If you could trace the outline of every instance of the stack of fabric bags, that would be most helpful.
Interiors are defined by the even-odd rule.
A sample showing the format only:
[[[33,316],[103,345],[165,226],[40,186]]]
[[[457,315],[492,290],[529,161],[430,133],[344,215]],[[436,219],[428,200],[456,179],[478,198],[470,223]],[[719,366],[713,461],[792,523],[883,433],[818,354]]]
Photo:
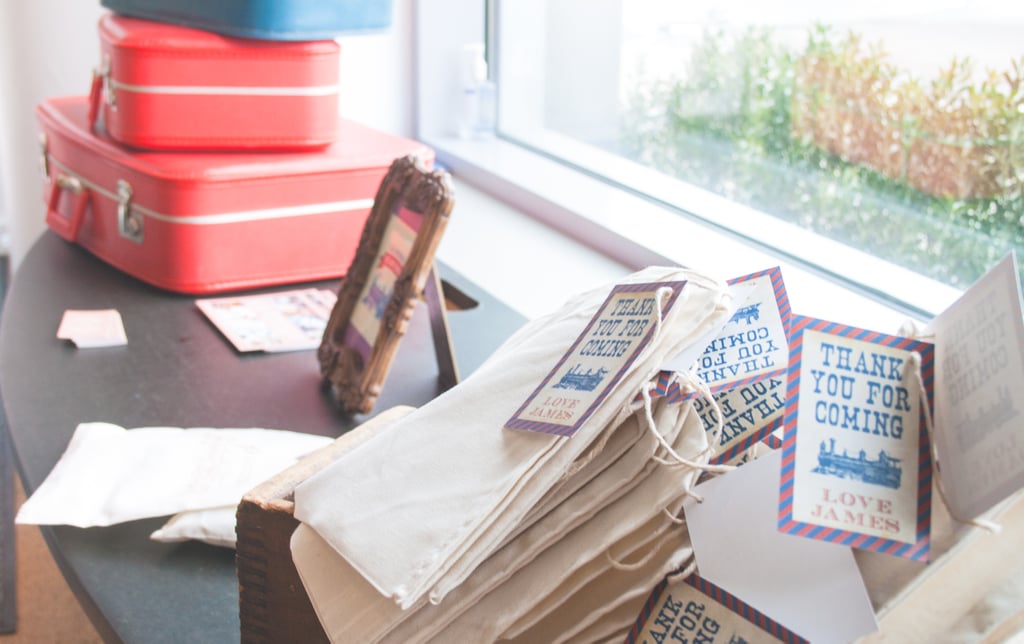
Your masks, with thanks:
[[[336,642],[622,641],[651,587],[667,573],[689,564],[692,552],[679,516],[683,499],[705,469],[710,452],[708,435],[691,402],[672,404],[649,394],[664,363],[699,344],[726,320],[730,298],[725,284],[684,269],[658,267],[633,274],[622,283],[686,282],[673,306],[657,305],[652,313],[653,338],[617,377],[617,383],[571,437],[504,428],[507,422],[566,353],[608,296],[610,287],[578,295],[553,314],[528,323],[469,378],[439,398],[390,425],[295,489],[295,516],[302,522],[292,538],[293,559],[326,633]]]

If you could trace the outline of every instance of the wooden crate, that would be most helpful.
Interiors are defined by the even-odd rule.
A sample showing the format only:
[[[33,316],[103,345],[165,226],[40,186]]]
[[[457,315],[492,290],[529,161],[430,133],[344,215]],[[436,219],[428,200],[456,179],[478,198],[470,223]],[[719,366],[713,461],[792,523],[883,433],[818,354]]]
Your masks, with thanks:
[[[328,641],[303,586],[290,556],[290,539],[299,522],[294,517],[294,491],[297,485],[370,437],[378,430],[410,412],[413,408],[401,406],[389,409],[340,437],[329,445],[306,456],[293,466],[253,489],[242,498],[236,514],[236,566],[239,584],[239,609],[241,642],[275,644],[290,642],[312,643]]]
[[[866,642],[948,641],[951,631],[966,626],[976,629],[978,638],[991,638],[1006,628],[1018,628],[1020,599],[999,597],[1007,583],[1024,572],[1024,493],[1018,493],[1002,504],[993,518],[1002,528],[997,534],[954,521],[949,515],[937,490],[933,489],[931,550],[930,563],[924,564],[872,552],[854,551],[881,627],[879,632],[862,640]],[[998,639],[982,639],[987,642],[1002,641]]]
[[[993,623],[978,625],[988,642],[996,642],[1001,634],[1024,627],[1024,612],[979,610],[1008,581],[1024,572],[1024,495],[1019,493],[1003,505],[995,518],[1002,526],[1002,532],[994,534],[953,521],[941,501],[933,503],[931,563],[925,564],[873,552],[854,551],[882,629],[862,642],[939,641],[958,626],[982,614]],[[237,512],[237,565],[240,599],[241,639],[242,643],[323,642],[327,640],[290,557],[290,539],[299,522],[294,517],[294,487],[373,435],[378,430],[413,410],[408,407],[397,407],[384,412],[244,495]],[[941,499],[936,490],[932,498]]]

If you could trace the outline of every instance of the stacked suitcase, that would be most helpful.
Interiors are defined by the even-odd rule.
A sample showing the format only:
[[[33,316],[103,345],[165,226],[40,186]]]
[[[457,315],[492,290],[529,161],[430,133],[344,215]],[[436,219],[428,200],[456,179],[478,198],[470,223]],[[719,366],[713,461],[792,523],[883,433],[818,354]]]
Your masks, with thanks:
[[[52,230],[121,270],[158,287],[185,293],[207,293],[339,277],[348,269],[381,180],[394,159],[413,153],[429,164],[433,153],[420,143],[378,131],[338,117],[339,44],[332,38],[345,32],[385,28],[390,20],[389,0],[226,0],[214,3],[197,0],[101,0],[112,11],[99,20],[101,58],[89,96],[51,98],[36,107],[41,131],[47,224]]]

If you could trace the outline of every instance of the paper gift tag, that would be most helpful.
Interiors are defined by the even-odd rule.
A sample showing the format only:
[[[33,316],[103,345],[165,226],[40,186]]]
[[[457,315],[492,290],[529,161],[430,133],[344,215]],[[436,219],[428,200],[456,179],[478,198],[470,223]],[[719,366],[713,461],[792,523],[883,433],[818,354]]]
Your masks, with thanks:
[[[506,424],[505,428],[555,434],[562,436],[572,436],[614,388],[638,356],[651,341],[659,327],[660,320],[675,302],[685,285],[684,281],[616,285],[582,332],[563,356]]]
[[[656,586],[647,600],[641,613],[626,637],[626,644],[639,644],[673,642],[719,642],[731,644],[749,644],[765,641],[767,635],[790,644],[801,644],[808,641],[734,596],[696,574],[679,579],[673,579],[670,575]]]
[[[738,306],[718,337],[708,345],[697,366],[697,375],[715,391],[721,391],[784,373],[788,362],[788,347],[787,342],[790,308],[780,267],[729,280],[730,289],[746,295],[738,300]]]
[[[931,323],[936,345],[935,439],[945,499],[953,515],[965,519],[979,516],[1024,486],[1024,419],[1017,398],[1024,385],[1024,325],[1016,258],[1012,252],[969,289],[952,305]]]
[[[934,346],[925,342],[874,332],[798,315],[793,322],[790,344],[792,352],[788,381],[778,526],[782,532],[923,561],[929,558],[931,475],[930,442],[925,426],[925,408],[932,389]],[[921,383],[929,394],[922,397]]]
[[[722,427],[715,455],[710,459],[713,464],[734,464],[744,452],[758,442],[766,439],[777,426],[785,407],[786,380],[781,374],[713,395],[718,409],[705,399],[699,397],[694,400],[694,406],[709,433],[716,427],[721,412]]]
[[[701,380],[715,393],[785,372],[788,360],[787,335],[791,311],[780,267],[775,267],[728,281],[733,298],[733,310],[731,316],[715,337],[708,342],[694,364],[693,357],[688,355],[677,357],[663,367],[668,371],[688,371],[693,367]]]
[[[721,420],[722,426],[712,463],[736,463],[744,452],[771,432],[772,422],[781,417],[784,406],[784,381],[789,358],[788,334],[791,311],[780,267],[770,269],[728,280],[733,298],[733,308],[727,323],[703,346],[703,353],[694,361],[693,355],[680,355],[666,366],[666,371],[695,371],[698,378],[708,386],[719,409],[693,391],[682,389],[667,373],[656,391],[671,401],[693,399],[707,430],[712,432]]]

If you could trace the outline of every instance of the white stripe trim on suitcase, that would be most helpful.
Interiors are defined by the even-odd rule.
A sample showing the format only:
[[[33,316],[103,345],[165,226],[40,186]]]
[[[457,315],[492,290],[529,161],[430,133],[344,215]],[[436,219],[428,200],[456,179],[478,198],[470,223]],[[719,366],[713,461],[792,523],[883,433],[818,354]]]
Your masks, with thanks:
[[[373,198],[319,203],[265,209],[203,215],[169,215],[151,210],[133,202],[130,209],[153,219],[181,225],[214,225],[292,217],[306,216],[345,211],[351,211],[371,208],[374,202]],[[84,186],[93,192],[101,195],[117,203],[119,199],[116,193],[86,179],[49,155],[49,163],[58,168],[64,174],[76,178]]]
[[[184,95],[231,95],[254,96],[293,96],[306,97],[327,96],[339,94],[339,85],[281,87],[263,86],[176,86],[136,85],[124,83],[110,78],[110,88],[116,91],[126,91],[143,94]]]

